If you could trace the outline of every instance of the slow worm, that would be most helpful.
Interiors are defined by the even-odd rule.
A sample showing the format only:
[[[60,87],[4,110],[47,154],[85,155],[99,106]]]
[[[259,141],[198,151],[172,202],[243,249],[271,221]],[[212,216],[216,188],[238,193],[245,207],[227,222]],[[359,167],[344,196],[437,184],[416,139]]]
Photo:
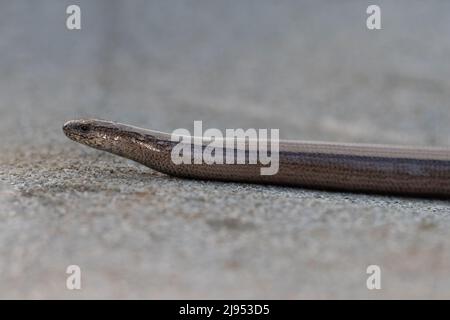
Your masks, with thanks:
[[[450,198],[450,148],[412,147],[377,145],[329,143],[323,142],[279,141],[279,171],[274,175],[260,175],[261,164],[174,164],[171,159],[171,151],[177,142],[171,141],[171,135],[108,121],[87,119],[85,120],[72,120],[64,124],[63,130],[69,138],[80,143],[130,159],[156,170],[174,176],[187,178],[295,186],[319,189],[374,193],[440,197]],[[255,152],[258,150],[248,150],[248,152]]]

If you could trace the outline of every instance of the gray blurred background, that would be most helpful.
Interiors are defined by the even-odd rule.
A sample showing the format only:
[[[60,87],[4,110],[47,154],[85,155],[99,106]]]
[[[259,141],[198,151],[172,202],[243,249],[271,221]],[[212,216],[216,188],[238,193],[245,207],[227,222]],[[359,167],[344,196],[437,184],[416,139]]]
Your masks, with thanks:
[[[327,192],[281,187],[182,180],[165,176],[135,163],[74,144],[61,133],[63,121],[84,116],[108,119],[168,132],[178,128],[192,129],[194,120],[203,120],[204,128],[279,128],[281,137],[293,139],[450,146],[450,1],[248,1],[112,1],[8,1],[0,1],[0,298],[437,298],[450,298],[450,206],[448,201]],[[78,264],[82,271],[82,291],[66,290],[66,266]],[[370,291],[366,288],[366,267],[372,263],[382,267],[382,289]],[[370,3],[381,6],[382,30],[371,31],[366,28],[366,8]],[[82,31],[66,30],[66,6],[80,4]]]

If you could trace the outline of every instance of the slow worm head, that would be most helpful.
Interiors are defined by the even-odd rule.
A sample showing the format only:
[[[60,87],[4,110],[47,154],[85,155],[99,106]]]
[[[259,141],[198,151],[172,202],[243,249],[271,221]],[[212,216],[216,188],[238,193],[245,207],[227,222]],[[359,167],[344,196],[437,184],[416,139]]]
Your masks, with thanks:
[[[108,121],[87,119],[69,121],[62,126],[65,134],[74,141],[136,161],[151,168],[170,175],[187,178],[296,186],[332,190],[439,197],[450,198],[450,148],[409,147],[377,145],[329,143],[323,142],[279,141],[279,171],[274,175],[260,175],[261,164],[175,164],[171,158],[171,151],[177,143],[170,140],[172,135]],[[207,144],[203,140],[202,149]],[[250,149],[248,153],[259,151]]]

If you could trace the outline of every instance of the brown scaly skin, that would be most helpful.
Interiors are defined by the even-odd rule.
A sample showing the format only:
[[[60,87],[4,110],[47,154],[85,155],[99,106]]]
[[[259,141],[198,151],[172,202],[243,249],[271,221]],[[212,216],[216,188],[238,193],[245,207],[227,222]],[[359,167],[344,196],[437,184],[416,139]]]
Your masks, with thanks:
[[[171,159],[171,151],[177,142],[172,142],[169,134],[139,128],[112,122],[92,119],[68,121],[63,127],[65,134],[74,141],[133,160],[161,172],[174,176],[187,178],[256,183],[316,188],[320,189],[375,193],[438,197],[450,199],[450,149],[442,148],[399,147],[393,146],[325,143],[321,142],[279,141],[279,171],[274,175],[260,175],[261,164],[174,164]],[[257,152],[257,150],[249,150],[248,152]]]

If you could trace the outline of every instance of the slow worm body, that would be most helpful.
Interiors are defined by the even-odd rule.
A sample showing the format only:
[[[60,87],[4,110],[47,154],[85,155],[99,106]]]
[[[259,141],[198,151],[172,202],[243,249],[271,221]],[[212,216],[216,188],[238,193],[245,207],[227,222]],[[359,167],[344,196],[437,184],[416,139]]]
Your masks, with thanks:
[[[65,134],[71,139],[80,143],[130,159],[156,170],[177,177],[201,179],[295,186],[320,189],[375,193],[441,197],[450,198],[450,148],[435,148],[413,147],[315,142],[287,141],[279,140],[279,171],[274,175],[261,175],[260,170],[263,164],[174,164],[171,158],[171,151],[177,143],[170,140],[172,135],[107,121],[89,119],[68,121],[63,127]],[[258,151],[249,149],[248,153]],[[204,148],[205,143],[201,142]]]

